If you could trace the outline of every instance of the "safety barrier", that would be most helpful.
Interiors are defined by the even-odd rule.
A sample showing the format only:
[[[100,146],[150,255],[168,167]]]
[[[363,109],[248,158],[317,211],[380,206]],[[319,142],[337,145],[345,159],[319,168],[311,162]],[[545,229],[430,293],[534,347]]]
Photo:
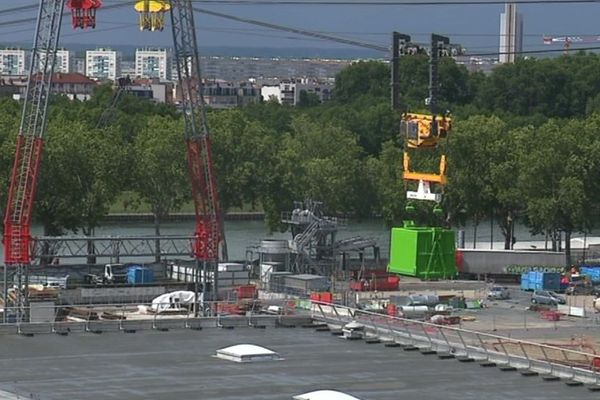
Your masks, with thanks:
[[[310,313],[315,320],[341,328],[349,322],[355,321],[364,325],[367,335],[405,345],[451,355],[465,361],[475,361],[493,363],[502,366],[513,367],[538,373],[551,375],[586,383],[600,385],[600,355],[508,337],[454,327],[390,316],[334,304],[318,303],[314,302]]]
[[[140,330],[152,329],[156,330],[218,328],[246,327],[291,326],[307,324],[311,321],[307,304],[299,303],[297,309],[297,301],[283,300],[272,300],[268,302],[256,300],[250,300],[243,303],[237,302],[193,302],[184,306],[176,303],[149,303],[136,305],[126,304],[82,305],[30,306],[22,315],[29,316],[29,320],[16,320],[0,323],[0,334],[15,334],[30,335],[46,333],[66,334],[79,332],[101,333],[106,332],[133,332]]]

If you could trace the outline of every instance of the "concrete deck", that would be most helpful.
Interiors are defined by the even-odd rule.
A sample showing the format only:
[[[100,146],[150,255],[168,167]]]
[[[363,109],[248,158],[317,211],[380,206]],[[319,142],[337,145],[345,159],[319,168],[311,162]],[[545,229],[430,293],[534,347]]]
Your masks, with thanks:
[[[22,398],[49,399],[134,399],[290,400],[293,395],[320,389],[333,389],[347,392],[365,400],[431,399],[494,400],[525,398],[529,400],[595,399],[595,395],[583,387],[569,387],[561,382],[546,382],[538,377],[524,377],[514,372],[502,372],[495,368],[482,368],[476,363],[460,363],[453,359],[441,360],[436,356],[357,341],[346,341],[328,333],[302,328],[271,328],[263,329],[241,328],[226,330],[211,328],[200,331],[172,330],[168,332],[144,331],[133,334],[120,333],[55,335],[49,334],[27,337],[5,335],[0,343],[0,390],[17,391]],[[262,345],[280,353],[284,361],[242,364],[225,361],[213,357],[217,349],[239,343]]]

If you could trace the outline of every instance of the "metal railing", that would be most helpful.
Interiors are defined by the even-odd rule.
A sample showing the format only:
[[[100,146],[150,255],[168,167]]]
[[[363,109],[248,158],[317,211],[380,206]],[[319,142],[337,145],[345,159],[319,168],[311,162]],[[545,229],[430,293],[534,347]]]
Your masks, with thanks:
[[[554,346],[487,333],[386,315],[328,303],[313,302],[311,314],[314,319],[340,328],[352,321],[356,321],[364,325],[367,336],[371,336],[397,343],[449,354],[472,361],[485,361],[565,378],[586,383],[600,384],[600,355]]]
[[[163,235],[161,236],[101,236],[97,237],[75,236],[52,237],[42,236],[34,238],[32,253],[35,259],[58,257],[62,259],[67,258],[85,258],[91,256],[102,258],[108,258],[118,263],[121,257],[145,257],[156,256],[156,240],[160,241],[160,253],[161,257],[191,256],[194,236],[176,235]]]
[[[0,323],[0,334],[36,334],[47,333],[68,334],[72,332],[89,332],[94,333],[122,331],[127,332],[149,329],[164,330],[181,328],[224,327],[233,326],[248,327],[286,325],[285,321],[298,317],[310,319],[308,302],[304,300],[304,306],[298,300],[280,299],[264,300],[249,299],[240,301],[221,301],[215,302],[201,301],[182,304],[175,302],[135,304],[71,305],[48,305],[28,306],[25,315],[29,316],[29,320],[17,320],[9,318],[8,322]],[[10,314],[10,308],[5,310]]]

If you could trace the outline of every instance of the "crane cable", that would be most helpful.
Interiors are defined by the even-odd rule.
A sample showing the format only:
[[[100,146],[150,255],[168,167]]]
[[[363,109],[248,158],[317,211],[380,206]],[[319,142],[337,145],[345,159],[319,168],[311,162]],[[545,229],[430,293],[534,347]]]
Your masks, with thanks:
[[[264,27],[269,29],[282,31],[295,34],[348,45],[388,53],[390,50],[389,46],[385,46],[360,41],[308,30],[265,22],[218,12],[196,7],[193,7],[195,12],[242,23]],[[564,49],[544,49],[542,50],[530,50],[510,52],[492,52],[465,54],[463,56],[478,57],[490,57],[507,54],[513,54],[517,55],[526,54],[538,54],[564,52]],[[573,1],[561,0],[529,0],[522,3],[600,3],[600,0],[577,0]],[[278,0],[274,1],[250,0],[245,1],[241,0],[219,0],[219,3],[225,3],[235,1],[243,3],[248,3],[253,2],[275,4],[290,4],[295,0]],[[0,22],[0,27],[22,24],[28,22],[35,21],[37,18],[27,18],[25,19]],[[0,11],[0,15],[4,12],[17,12],[38,7],[34,4]],[[103,10],[115,9],[128,6],[133,2],[123,2],[116,4],[104,5]],[[348,4],[359,4],[362,2],[332,2],[322,1],[314,2],[308,1],[301,4],[321,4],[325,3]],[[589,46],[585,47],[576,47],[573,51],[585,51],[600,50],[600,46]],[[410,2],[377,2],[372,4],[403,5],[414,5]],[[485,4],[492,4],[495,0],[491,2],[473,1],[463,0],[462,3],[476,4],[480,3]],[[212,0],[190,0],[195,3],[210,3]],[[450,4],[446,2],[434,1],[429,3],[442,4]],[[451,3],[459,3],[456,1],[451,1]]]

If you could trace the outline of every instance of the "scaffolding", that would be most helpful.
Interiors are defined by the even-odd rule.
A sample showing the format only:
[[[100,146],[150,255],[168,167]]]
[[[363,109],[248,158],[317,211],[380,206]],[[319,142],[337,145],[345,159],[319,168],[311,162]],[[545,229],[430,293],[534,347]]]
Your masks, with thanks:
[[[322,202],[311,200],[307,200],[303,202],[294,202],[293,212],[283,212],[281,222],[289,227],[292,234],[290,245],[291,251],[295,255],[294,261],[291,265],[291,271],[297,273],[309,273],[327,276],[341,276],[340,272],[344,272],[348,266],[346,255],[350,253],[356,253],[360,255],[361,267],[364,267],[364,259],[363,255],[368,248],[373,248],[375,262],[379,261],[379,253],[375,239],[358,236],[337,240],[338,229],[347,225],[347,220],[343,218],[325,216]]]

